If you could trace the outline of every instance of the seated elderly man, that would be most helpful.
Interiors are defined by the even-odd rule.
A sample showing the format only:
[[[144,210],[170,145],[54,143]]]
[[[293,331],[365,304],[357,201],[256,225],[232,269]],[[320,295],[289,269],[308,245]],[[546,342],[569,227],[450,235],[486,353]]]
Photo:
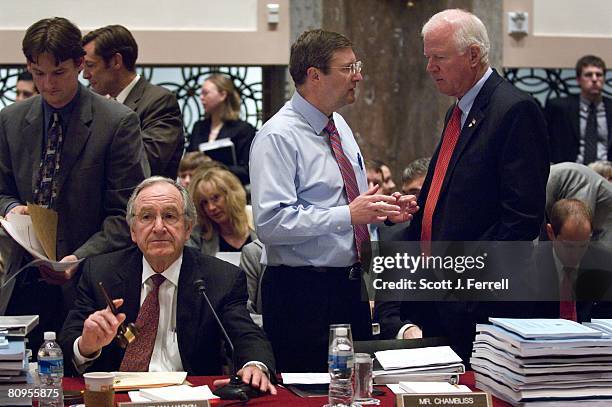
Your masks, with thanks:
[[[210,300],[224,325],[235,347],[235,360],[242,369],[238,371],[244,382],[263,391],[276,392],[268,377],[274,373],[274,361],[271,346],[260,329],[252,322],[246,308],[247,294],[245,274],[239,269],[216,258],[199,254],[197,250],[184,246],[190,234],[195,216],[195,207],[184,188],[170,179],[152,176],[136,187],[127,205],[127,219],[135,246],[119,251],[90,258],[84,262],[75,308],[69,313],[60,336],[60,342],[69,365],[81,373],[86,370],[103,371],[185,371],[192,375],[221,375],[222,359],[220,355],[221,332],[209,307],[193,285],[196,280],[203,280]],[[123,321],[134,322],[141,333],[123,350],[113,339]],[[102,282],[121,312],[115,316],[107,306],[97,282]]]

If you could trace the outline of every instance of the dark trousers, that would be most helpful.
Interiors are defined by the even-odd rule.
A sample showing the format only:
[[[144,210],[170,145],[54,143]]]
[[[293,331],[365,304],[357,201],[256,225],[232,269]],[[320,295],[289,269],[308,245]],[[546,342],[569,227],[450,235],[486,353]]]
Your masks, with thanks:
[[[371,340],[371,318],[368,300],[362,300],[362,292],[365,293],[365,286],[362,279],[349,280],[349,268],[328,268],[268,266],[262,280],[262,300],[264,328],[272,344],[278,370],[284,372],[327,372],[329,324],[344,323],[351,324],[353,340]]]

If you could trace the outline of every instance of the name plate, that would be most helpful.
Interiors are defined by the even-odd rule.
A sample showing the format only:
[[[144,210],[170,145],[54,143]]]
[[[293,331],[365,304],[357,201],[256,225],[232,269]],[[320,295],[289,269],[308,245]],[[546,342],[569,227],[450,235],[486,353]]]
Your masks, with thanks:
[[[402,394],[397,396],[397,407],[422,407],[426,406],[433,407],[492,407],[492,400],[490,395],[483,392],[473,392],[469,393],[422,394]]]
[[[158,401],[136,402],[119,402],[118,405],[120,407],[137,406],[144,407],[152,406],[151,407],[157,406],[176,407],[210,407],[210,404],[208,400],[195,400],[193,401]]]

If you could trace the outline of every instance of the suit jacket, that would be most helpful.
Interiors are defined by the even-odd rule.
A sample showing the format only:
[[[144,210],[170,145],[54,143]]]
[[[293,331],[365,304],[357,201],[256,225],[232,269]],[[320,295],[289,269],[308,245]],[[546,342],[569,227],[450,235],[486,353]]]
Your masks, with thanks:
[[[207,294],[235,347],[236,360],[239,367],[249,361],[260,361],[269,368],[271,377],[274,377],[274,361],[271,347],[262,330],[253,323],[246,308],[247,295],[245,275],[239,268],[215,258],[199,254],[195,249],[185,247],[177,291],[176,329],[179,351],[184,371],[191,375],[218,375],[222,373],[221,344],[222,334],[214,317],[204,298],[194,289],[194,281],[204,279]],[[136,320],[140,307],[142,268],[142,252],[135,246],[123,250],[87,259],[84,264],[82,277],[79,283],[77,301],[74,309],[69,313],[59,338],[66,360],[71,361],[73,357],[73,343],[81,335],[84,321],[90,314],[106,307],[106,303],[97,285],[100,280],[113,298],[124,298],[124,305],[119,310],[127,315],[126,321],[132,322]],[[119,369],[124,352],[114,341],[102,349],[101,356],[86,370],[93,371],[115,371]],[[65,366],[74,365],[66,362]]]
[[[138,114],[140,121],[144,146],[151,169],[151,175],[161,175],[174,180],[177,176],[178,166],[184,150],[184,136],[181,112],[175,95],[163,87],[150,84],[145,78],[141,77],[128,95],[124,103]]]
[[[432,219],[432,241],[513,241],[532,240],[537,237],[544,217],[545,195],[549,169],[545,121],[541,110],[535,101],[500,77],[494,70],[478,94],[468,115],[449,163]],[[377,304],[376,315],[381,324],[382,336],[392,337],[406,320],[420,326],[427,337],[441,336],[449,338],[452,346],[465,362],[469,360],[476,323],[487,321],[488,316],[529,316],[529,310],[483,302],[406,302]],[[430,163],[418,203],[424,209],[440,148],[439,144]],[[406,240],[420,240],[423,210],[416,214],[404,236]],[[452,110],[450,108],[445,119],[448,124]]]
[[[612,318],[612,271],[611,267],[612,253],[609,247],[592,243],[580,264],[576,281],[575,292],[577,300],[576,307],[578,322],[588,322],[593,318],[602,318],[607,319]],[[543,300],[558,297],[560,284],[559,276],[553,255],[553,250],[550,241],[541,242],[536,252],[537,266],[537,280],[540,285],[539,291]],[[536,317],[543,318],[559,318],[559,301],[544,301],[538,303]]]
[[[593,214],[593,240],[612,240],[612,184],[587,166],[571,162],[565,162],[551,165],[549,179],[546,188],[546,213],[549,214],[554,204],[561,199],[573,198],[583,201],[591,210]]]
[[[230,138],[234,144],[236,153],[237,165],[230,165],[229,168],[241,181],[245,185],[250,184],[249,175],[249,159],[250,147],[256,132],[255,128],[247,122],[239,120],[233,121],[226,121],[220,131],[217,138]],[[195,122],[187,150],[188,151],[197,151],[200,144],[208,141],[211,125],[211,121],[208,117],[206,120]]]
[[[566,162],[576,162],[579,150],[581,136],[580,133],[580,99],[578,95],[571,95],[567,97],[552,99],[547,102],[545,109],[546,119],[548,124],[550,156],[551,162],[555,163]],[[605,107],[608,132],[608,160],[612,160],[612,99],[604,97],[603,102]]]
[[[129,196],[134,188],[145,176],[141,162],[144,152],[137,115],[127,107],[95,94],[83,86],[79,86],[78,101],[65,135],[58,178],[58,196],[54,208],[58,214],[57,239],[57,259],[72,254],[82,258],[123,248],[131,244],[129,230],[125,220],[125,210]],[[36,96],[24,101],[8,106],[0,112],[0,214],[4,215],[13,204],[23,204],[34,201],[33,192],[36,186],[43,145],[43,113],[41,96]],[[0,297],[0,314],[4,313],[15,279],[5,288]],[[19,267],[24,250],[13,250],[7,262],[13,267]]]
[[[499,76],[494,69],[477,96],[470,111],[450,161],[433,215],[432,226],[432,241],[463,241],[532,240],[537,237],[544,215],[545,191],[549,170],[549,164],[546,140],[546,124],[541,110],[533,98],[519,90]],[[433,155],[419,198],[419,207],[424,208],[431,184],[434,170],[438,157],[441,142]],[[419,211],[412,220],[407,236],[408,240],[420,240],[423,211]],[[446,119],[447,124],[453,109],[449,109]]]

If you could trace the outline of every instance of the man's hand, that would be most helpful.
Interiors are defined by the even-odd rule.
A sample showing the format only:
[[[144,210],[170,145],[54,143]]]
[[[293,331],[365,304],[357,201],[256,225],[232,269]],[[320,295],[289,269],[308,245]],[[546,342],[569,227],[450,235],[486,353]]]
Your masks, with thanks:
[[[28,209],[27,206],[23,205],[19,205],[14,207],[7,213],[14,214],[25,215],[29,215]]]
[[[114,315],[111,311],[108,305],[105,309],[97,311],[92,314],[84,321],[83,330],[78,345],[81,355],[85,357],[90,357],[107,345],[115,338],[119,325],[126,319],[126,315],[122,313]],[[123,303],[123,299],[116,299],[112,301],[116,308],[120,308]]]
[[[403,339],[419,339],[423,337],[422,331],[419,327],[415,325],[410,327],[404,331],[403,335]]]
[[[270,392],[271,395],[276,395],[277,393],[275,386],[270,381],[267,375],[258,367],[254,365],[249,365],[238,371],[237,375],[241,377],[243,382],[263,392]],[[230,379],[221,379],[219,380],[215,380],[213,384],[215,387],[219,387],[229,383]]]
[[[41,277],[48,283],[54,285],[62,285],[68,281],[73,277],[76,272],[78,268],[78,264],[75,265],[62,272],[55,271],[44,266],[40,266],[39,269]],[[59,261],[62,262],[73,262],[79,259],[74,255],[68,255]]]
[[[395,197],[376,193],[381,186],[376,185],[354,199],[349,205],[352,224],[366,224],[382,222],[386,220],[388,216],[401,216],[400,207],[396,204],[397,200]]]
[[[392,215],[388,216],[389,220],[394,223],[401,223],[406,222],[412,219],[412,214],[416,213],[419,209],[415,195],[403,195],[398,192],[394,192],[391,196],[396,199],[396,205],[400,206],[400,211],[399,215]]]

